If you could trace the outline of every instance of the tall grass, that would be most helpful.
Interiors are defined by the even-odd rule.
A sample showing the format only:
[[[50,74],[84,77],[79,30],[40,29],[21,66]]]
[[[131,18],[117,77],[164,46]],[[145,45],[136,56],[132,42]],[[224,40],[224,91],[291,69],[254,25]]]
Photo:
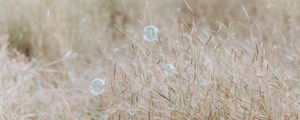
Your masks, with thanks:
[[[16,0],[12,1],[0,0],[0,119],[179,119],[299,119],[300,109],[299,97],[300,61],[300,34],[300,2],[296,0],[253,0],[249,1],[235,0],[171,0],[157,1],[135,0],[63,0]],[[96,78],[102,78],[106,80],[105,93],[97,97],[93,96],[89,91],[89,82]],[[143,29],[148,25],[156,26],[159,30],[159,40],[155,42],[148,42],[143,39]],[[177,70],[171,75],[164,75],[165,70],[167,65],[172,65]]]

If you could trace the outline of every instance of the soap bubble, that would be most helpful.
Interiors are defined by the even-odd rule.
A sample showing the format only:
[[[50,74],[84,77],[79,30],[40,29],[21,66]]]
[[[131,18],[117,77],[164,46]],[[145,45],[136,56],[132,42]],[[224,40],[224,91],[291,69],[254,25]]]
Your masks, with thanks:
[[[99,96],[104,93],[105,82],[106,84],[105,80],[97,78],[97,79],[92,80],[90,83],[89,89],[90,87],[90,92],[91,92],[93,96]]]
[[[143,36],[145,40],[149,41],[153,41],[158,40],[158,28],[154,26],[146,26],[144,29],[144,35]]]
[[[128,111],[129,115],[133,116],[135,113],[135,111],[134,110],[130,110]]]
[[[170,76],[174,74],[176,72],[176,68],[171,64],[166,64],[168,65],[165,65],[164,69],[164,73],[166,76]]]

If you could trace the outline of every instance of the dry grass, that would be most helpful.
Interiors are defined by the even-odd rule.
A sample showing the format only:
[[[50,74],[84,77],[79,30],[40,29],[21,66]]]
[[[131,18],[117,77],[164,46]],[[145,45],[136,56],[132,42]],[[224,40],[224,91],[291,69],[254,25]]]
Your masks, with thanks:
[[[176,119],[180,120],[187,119],[300,119],[300,33],[300,2],[296,0],[173,0],[156,1],[135,0],[0,0],[0,115],[1,119],[101,119],[124,119]],[[107,82],[106,91],[102,96],[94,97],[89,91],[89,82],[95,78],[105,78]],[[147,25],[153,25],[158,27],[160,31],[160,40],[156,42],[148,42],[143,40],[143,28]],[[169,77],[164,74],[164,67],[167,63],[176,66],[176,73]]]

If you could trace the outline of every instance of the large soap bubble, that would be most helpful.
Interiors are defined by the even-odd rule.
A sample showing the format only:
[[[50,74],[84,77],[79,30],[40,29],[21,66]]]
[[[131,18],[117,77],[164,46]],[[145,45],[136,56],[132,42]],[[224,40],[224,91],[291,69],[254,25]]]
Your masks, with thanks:
[[[104,79],[100,79],[99,78],[95,79],[90,82],[90,87],[89,85],[90,91],[91,92],[93,96],[99,96],[103,94],[104,92],[104,90],[106,82]]]
[[[158,28],[154,26],[146,26],[144,29],[144,35],[143,36],[146,41],[154,41],[158,40]]]
[[[167,76],[173,76],[171,75],[175,74],[176,70],[176,66],[175,68],[172,64],[166,64],[164,67],[164,74]]]

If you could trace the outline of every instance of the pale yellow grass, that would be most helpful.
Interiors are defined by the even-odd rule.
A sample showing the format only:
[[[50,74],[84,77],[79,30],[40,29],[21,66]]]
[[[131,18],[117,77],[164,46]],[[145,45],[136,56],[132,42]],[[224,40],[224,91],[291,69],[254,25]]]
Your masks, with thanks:
[[[300,107],[300,2],[295,0],[163,0],[58,0],[0,0],[0,40],[1,44],[0,57],[0,119],[54,119],[96,119],[125,120],[130,119],[151,120],[178,119],[176,120],[209,119],[299,119]],[[95,98],[89,91],[89,82],[95,78],[102,78],[107,80],[106,92],[101,96]],[[143,40],[143,28],[147,25],[153,25],[159,28],[160,41],[148,42]],[[167,63],[176,66],[176,73],[169,77],[164,74],[164,67]]]

